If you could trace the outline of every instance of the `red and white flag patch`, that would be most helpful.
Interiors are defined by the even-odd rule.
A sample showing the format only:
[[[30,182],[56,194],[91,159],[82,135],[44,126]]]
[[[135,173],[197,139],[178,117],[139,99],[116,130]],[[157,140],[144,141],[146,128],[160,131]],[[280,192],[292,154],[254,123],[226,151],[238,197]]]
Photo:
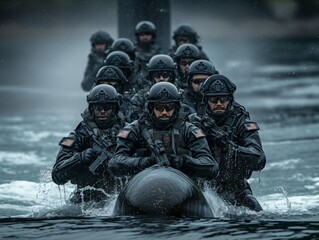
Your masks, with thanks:
[[[257,124],[257,123],[252,122],[250,123],[245,123],[245,126],[248,131],[253,130],[259,130],[259,128]]]

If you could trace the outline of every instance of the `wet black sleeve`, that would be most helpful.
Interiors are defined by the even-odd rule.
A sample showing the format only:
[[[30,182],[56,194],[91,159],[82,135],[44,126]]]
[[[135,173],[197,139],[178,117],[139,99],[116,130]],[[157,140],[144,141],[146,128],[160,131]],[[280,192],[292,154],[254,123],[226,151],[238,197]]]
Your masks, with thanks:
[[[254,171],[258,171],[263,169],[266,163],[266,159],[265,154],[262,148],[262,145],[258,131],[259,129],[258,125],[254,122],[249,120],[250,119],[246,119],[241,122],[239,129],[238,142],[238,147],[237,152],[238,160],[244,162],[247,167]]]
[[[202,131],[202,130],[198,128],[192,124],[186,122],[184,126],[184,132],[183,136],[185,140],[183,140],[187,143],[187,147],[191,152],[191,156],[187,157],[184,167],[181,170],[191,177],[198,177],[210,180],[216,177],[218,170],[218,166],[217,162],[213,159],[207,142],[205,136]]]
[[[72,131],[69,136],[62,139],[59,144],[61,147],[56,158],[56,162],[53,167],[52,174],[52,178],[55,183],[61,185],[78,176],[84,168],[87,168],[87,166],[81,162],[81,152],[86,149],[90,147],[88,141],[85,140],[85,136],[76,129],[73,133]]]
[[[143,157],[135,157],[133,156],[137,149],[139,145],[140,139],[141,139],[139,130],[137,125],[137,121],[135,121],[129,125],[122,130],[119,134],[117,140],[117,145],[114,156],[112,158],[109,163],[108,168],[110,172],[113,176],[124,176],[133,175],[142,170],[143,170],[139,164]]]

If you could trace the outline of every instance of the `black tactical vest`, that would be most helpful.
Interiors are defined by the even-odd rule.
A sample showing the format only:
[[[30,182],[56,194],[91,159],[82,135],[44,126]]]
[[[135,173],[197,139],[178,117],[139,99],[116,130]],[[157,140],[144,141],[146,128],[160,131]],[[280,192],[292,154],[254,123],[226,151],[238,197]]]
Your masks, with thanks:
[[[154,141],[158,139],[161,140],[164,146],[166,154],[168,155],[175,154],[175,155],[190,154],[190,150],[187,150],[187,146],[183,138],[181,131],[182,127],[184,123],[184,119],[178,118],[177,120],[170,129],[166,130],[160,130],[153,128],[146,123],[145,123],[143,127],[146,127],[151,135],[153,140]]]

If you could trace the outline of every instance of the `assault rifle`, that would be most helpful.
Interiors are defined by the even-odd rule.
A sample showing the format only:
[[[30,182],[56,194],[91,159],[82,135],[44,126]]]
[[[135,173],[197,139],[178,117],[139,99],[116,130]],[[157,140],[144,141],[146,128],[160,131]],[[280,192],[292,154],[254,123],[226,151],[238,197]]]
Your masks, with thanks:
[[[216,140],[220,141],[223,145],[228,146],[236,146],[230,139],[229,141],[229,136],[231,133],[232,132],[227,132],[222,129],[223,128],[218,127],[213,119],[210,119],[209,122],[203,124],[203,125],[207,132],[209,136]]]
[[[170,166],[170,163],[165,152],[165,149],[163,144],[161,140],[157,139],[154,142],[153,140],[151,136],[151,135],[147,129],[148,128],[144,128],[142,132],[142,134],[145,140],[148,147],[154,154],[156,158],[157,164],[159,164],[161,166]]]
[[[93,145],[92,147],[95,151],[100,152],[99,156],[91,163],[89,167],[89,171],[94,174],[96,174],[96,171],[104,162],[109,160],[112,156],[112,154],[107,151],[109,145],[104,144],[101,140],[100,142],[96,135],[91,129],[87,128],[87,130],[90,136],[93,141]]]

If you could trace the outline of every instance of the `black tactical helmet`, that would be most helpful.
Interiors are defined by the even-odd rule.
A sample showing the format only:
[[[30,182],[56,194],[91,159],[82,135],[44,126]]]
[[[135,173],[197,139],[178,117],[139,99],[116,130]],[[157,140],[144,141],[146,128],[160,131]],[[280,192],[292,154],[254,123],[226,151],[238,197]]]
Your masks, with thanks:
[[[107,46],[111,46],[112,42],[113,44],[113,39],[110,35],[110,34],[104,31],[98,31],[92,35],[90,39],[92,48],[94,48],[95,45],[100,44],[106,44]]]
[[[169,82],[160,82],[155,84],[154,84],[149,91],[147,97],[147,109],[150,117],[154,124],[158,127],[164,129],[170,127],[175,122],[178,117],[178,112],[180,108],[180,104],[181,98],[179,93],[175,85]],[[172,117],[168,120],[163,120],[159,119],[155,116],[154,109],[153,109],[155,104],[159,104],[162,103],[174,103],[176,104],[175,111]]]
[[[122,72],[118,67],[110,65],[106,65],[99,70],[94,81],[98,85],[102,83],[104,81],[117,81],[124,85],[127,83],[127,79],[126,78]]]
[[[175,75],[176,65],[172,58],[168,55],[164,54],[158,54],[152,57],[147,65],[147,67],[149,78],[151,78],[152,73],[157,72],[161,72],[165,71],[171,73],[171,81],[174,81]]]
[[[175,85],[169,82],[160,82],[155,84],[154,84],[149,91],[148,95],[147,96],[147,102],[150,103],[158,103],[173,102],[180,103],[181,98],[179,93],[178,90]]]
[[[198,74],[204,74],[209,76],[215,74],[216,74],[216,72],[215,68],[212,63],[206,60],[196,60],[189,66],[187,78],[188,86],[189,90],[196,94],[201,95],[201,93],[199,92],[195,92],[192,86],[192,79],[193,75]]]
[[[129,56],[131,60],[134,60],[135,58],[135,48],[133,43],[130,39],[126,38],[120,38],[116,40],[115,40],[112,45],[110,49],[110,52],[116,51],[120,51],[125,52]]]
[[[176,62],[179,62],[180,59],[185,58],[191,58],[195,59],[195,60],[200,58],[200,52],[198,48],[195,45],[191,44],[183,44],[179,46],[174,54],[174,55]]]
[[[192,75],[197,74],[201,74],[212,75],[216,73],[216,70],[212,63],[206,60],[197,60],[193,62],[192,62],[190,66],[189,67],[188,73],[189,79]]]
[[[156,33],[157,31],[156,27],[153,22],[147,21],[142,21],[138,23],[135,28],[135,35],[137,35],[141,33],[151,33],[154,37],[154,38],[156,37]]]
[[[121,106],[122,102],[122,97],[116,90],[113,86],[106,84],[101,84],[94,87],[93,87],[87,96],[87,101],[89,105],[89,109],[90,113],[94,116],[95,121],[100,128],[106,128],[111,127],[116,120],[117,119],[117,115]],[[94,115],[94,105],[99,105],[101,104],[112,104],[113,108],[112,114],[108,121],[98,119],[100,118]]]
[[[134,64],[127,54],[121,51],[113,51],[115,52],[111,52],[106,58],[105,61],[105,65],[112,65],[118,67],[123,73],[127,79],[131,76],[133,70]]]
[[[201,88],[201,92],[205,97],[205,98],[209,96],[214,96],[229,95],[233,97],[233,93],[234,93],[236,89],[236,85],[230,80],[226,77],[222,75],[218,74],[216,74],[207,78],[205,82],[202,84]]]
[[[199,36],[198,36],[196,31],[194,30],[193,29],[190,25],[186,24],[181,24],[173,33],[173,39],[176,41],[177,36],[184,36],[188,37],[193,44],[196,44],[198,41]]]
[[[92,88],[87,96],[87,101],[89,104],[104,103],[119,103],[121,99],[121,95],[117,93],[116,89],[112,86],[107,84],[101,84]]]

